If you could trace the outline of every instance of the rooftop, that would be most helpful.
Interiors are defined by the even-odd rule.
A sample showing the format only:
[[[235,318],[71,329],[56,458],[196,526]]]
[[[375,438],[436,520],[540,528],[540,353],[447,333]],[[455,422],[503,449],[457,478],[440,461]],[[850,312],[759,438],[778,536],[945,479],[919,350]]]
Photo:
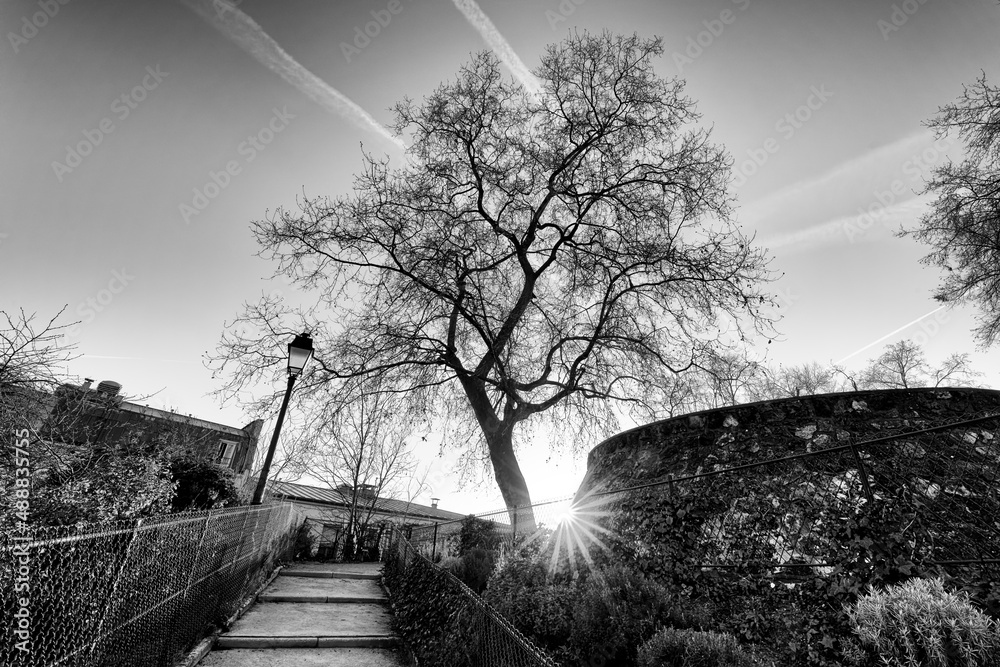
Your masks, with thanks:
[[[350,500],[339,491],[331,488],[317,487],[288,482],[276,481],[272,487],[272,494],[277,497],[327,504],[337,506],[347,506]],[[415,503],[388,498],[376,498],[375,507],[378,511],[405,516],[410,516],[448,521],[463,519],[466,515]]]

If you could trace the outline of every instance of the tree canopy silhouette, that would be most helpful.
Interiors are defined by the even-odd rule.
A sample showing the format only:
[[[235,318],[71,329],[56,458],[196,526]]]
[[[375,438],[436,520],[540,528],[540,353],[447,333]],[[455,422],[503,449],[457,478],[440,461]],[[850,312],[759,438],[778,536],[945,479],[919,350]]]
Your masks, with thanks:
[[[924,264],[936,266],[946,271],[934,298],[954,304],[972,302],[980,307],[979,324],[975,330],[976,337],[985,348],[996,343],[1000,334],[1000,89],[989,85],[983,73],[974,84],[967,86],[957,101],[940,109],[938,115],[927,124],[941,137],[954,132],[965,142],[966,156],[959,164],[949,161],[935,170],[933,176],[926,184],[925,193],[936,194],[936,199],[915,229],[900,231],[901,236],[909,235],[931,247],[931,252],[921,260]]]
[[[551,420],[556,440],[580,443],[579,433],[608,434],[617,427],[615,403],[653,414],[658,393],[721,346],[717,321],[721,312],[744,333],[770,333],[767,258],[731,219],[730,157],[711,140],[680,80],[659,78],[652,65],[663,49],[659,39],[579,34],[547,49],[536,72],[540,93],[535,95],[503,75],[496,57],[481,53],[421,103],[405,100],[394,107],[396,132],[408,140],[407,158],[401,167],[366,154],[352,194],[332,199],[302,199],[296,212],[281,210],[252,226],[264,257],[277,261],[277,273],[316,299],[310,309],[294,311],[272,298],[253,305],[225,332],[215,361],[229,376],[225,391],[235,392],[285,361],[281,347],[289,334],[305,327],[315,334],[317,357],[297,391],[335,401],[338,383],[381,375],[427,413],[447,417],[450,443],[490,464],[507,507],[530,505],[530,496],[515,451],[535,425]]]

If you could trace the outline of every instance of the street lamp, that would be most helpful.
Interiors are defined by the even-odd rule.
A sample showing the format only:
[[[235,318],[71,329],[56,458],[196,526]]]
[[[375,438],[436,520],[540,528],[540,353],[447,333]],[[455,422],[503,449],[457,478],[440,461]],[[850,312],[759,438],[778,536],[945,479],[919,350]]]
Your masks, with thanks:
[[[251,504],[256,505],[261,504],[266,483],[281,428],[293,386],[296,378],[303,370],[313,353],[312,337],[307,332],[296,336],[288,346],[288,383],[269,447]]]

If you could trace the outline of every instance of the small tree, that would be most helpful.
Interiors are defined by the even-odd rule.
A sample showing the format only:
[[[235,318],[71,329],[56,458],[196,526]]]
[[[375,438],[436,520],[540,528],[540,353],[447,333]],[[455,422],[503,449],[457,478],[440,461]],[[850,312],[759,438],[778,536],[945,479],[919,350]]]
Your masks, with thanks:
[[[770,374],[772,386],[783,396],[793,397],[829,393],[839,390],[836,372],[832,367],[822,365],[817,362],[809,362],[798,365],[782,366],[776,371]]]
[[[924,386],[926,375],[929,369],[921,346],[909,340],[902,340],[887,347],[880,356],[872,360],[862,374],[862,384],[867,388],[907,388]]]
[[[983,376],[983,373],[973,369],[969,353],[952,353],[940,365],[931,370],[930,375],[934,387],[947,386],[963,386]]]
[[[37,313],[28,314],[22,309],[15,313],[0,310],[0,431],[6,439],[13,433],[28,430],[32,465],[36,468],[46,468],[59,460],[63,453],[51,447],[48,442],[40,437],[40,431],[55,403],[54,394],[64,377],[61,367],[76,358],[74,346],[64,344],[63,334],[72,324],[59,324],[58,320],[64,313],[65,307],[44,324],[37,323]],[[8,473],[12,457],[1,457],[5,481],[13,478]]]
[[[345,552],[348,559],[353,558],[362,538],[366,535],[380,498],[394,495],[409,488],[417,465],[405,441],[408,423],[405,405],[398,394],[388,391],[386,386],[369,381],[352,384],[356,392],[351,400],[341,403],[319,423],[314,423],[316,443],[309,472],[340,492],[347,499],[346,536]]]
[[[983,374],[972,368],[969,353],[952,353],[939,366],[931,366],[927,360],[921,346],[909,340],[903,340],[886,347],[880,356],[870,361],[868,365],[860,374],[854,388],[875,389],[907,388],[929,386],[961,386],[969,384]],[[847,377],[847,370],[838,370]]]
[[[922,217],[917,228],[899,232],[930,246],[931,251],[921,262],[947,271],[934,297],[940,301],[952,304],[975,303],[980,307],[979,325],[974,332],[984,347],[995,344],[1000,333],[1000,197],[1000,89],[989,85],[984,72],[974,84],[965,87],[958,101],[940,109],[937,117],[927,123],[940,139],[955,132],[965,143],[965,159],[958,164],[950,161],[935,169],[933,178],[926,183],[925,193],[936,195],[930,211]]]

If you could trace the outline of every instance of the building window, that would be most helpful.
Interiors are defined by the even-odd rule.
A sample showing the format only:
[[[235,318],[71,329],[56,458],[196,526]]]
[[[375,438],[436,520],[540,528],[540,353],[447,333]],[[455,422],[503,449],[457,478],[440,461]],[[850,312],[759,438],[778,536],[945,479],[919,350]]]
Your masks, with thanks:
[[[237,448],[238,443],[230,441],[223,441],[220,441],[219,451],[217,460],[219,464],[225,467],[230,467]]]

